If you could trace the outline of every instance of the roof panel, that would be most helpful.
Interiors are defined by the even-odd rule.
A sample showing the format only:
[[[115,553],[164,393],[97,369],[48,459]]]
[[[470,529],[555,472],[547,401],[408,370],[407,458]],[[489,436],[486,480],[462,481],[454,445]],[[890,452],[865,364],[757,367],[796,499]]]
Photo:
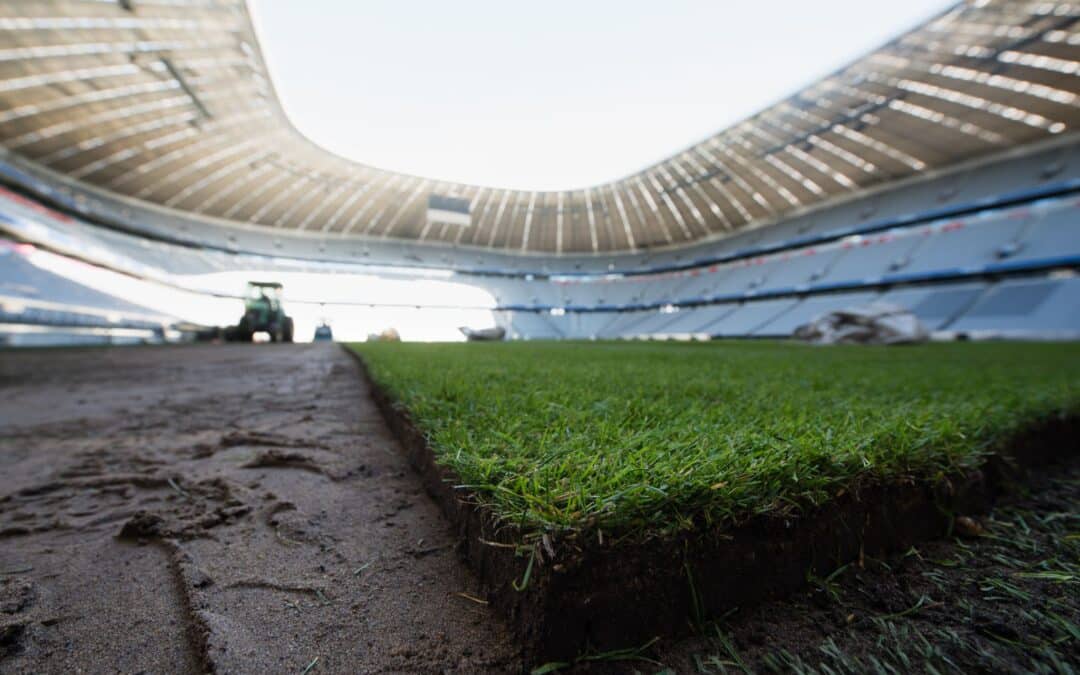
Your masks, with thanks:
[[[756,115],[615,183],[573,191],[532,193],[456,184],[392,173],[348,161],[312,144],[290,125],[274,92],[243,0],[137,0],[131,12],[118,2],[16,0],[0,4],[0,145],[93,186],[179,210],[273,228],[426,241],[556,254],[601,253],[680,244],[753,226],[851,192],[1074,130],[1080,122],[1080,9],[1070,3],[1017,0],[964,2]],[[471,202],[472,222],[468,227],[427,223],[426,202],[429,194],[460,195]]]

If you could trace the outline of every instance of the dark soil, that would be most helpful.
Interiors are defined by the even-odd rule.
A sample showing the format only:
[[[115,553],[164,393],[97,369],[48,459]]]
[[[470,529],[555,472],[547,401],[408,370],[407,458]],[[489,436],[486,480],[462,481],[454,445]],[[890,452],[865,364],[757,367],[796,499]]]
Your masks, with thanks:
[[[462,481],[435,462],[433,452],[406,412],[373,384],[374,399],[409,454],[410,462],[424,475],[426,487],[457,527],[467,558],[481,580],[488,599],[504,614],[524,647],[528,663],[572,663],[584,654],[616,652],[699,628],[711,617],[726,615],[740,607],[751,607],[770,599],[786,597],[819,575],[826,576],[856,560],[887,555],[952,531],[953,527],[979,528],[970,515],[985,512],[1004,485],[1050,457],[1076,454],[1077,420],[1051,419],[1006,444],[1007,455],[994,459],[980,471],[923,481],[904,476],[890,483],[870,483],[840,495],[828,505],[795,518],[761,517],[722,532],[640,540],[630,534],[621,539],[595,531],[586,540],[574,535],[526,542],[512,525],[500,522],[457,487]]]
[[[299,673],[315,662],[309,673],[520,673],[519,652],[491,608],[467,598],[479,596],[478,584],[455,552],[453,531],[427,496],[375,408],[353,361],[334,346],[204,346],[174,348],[0,351],[0,673],[135,672]]]
[[[642,672],[717,673],[729,672],[882,673],[934,672],[1055,673],[1077,672],[1080,659],[1080,464],[1076,458],[1065,464],[1046,467],[998,503],[990,515],[972,520],[975,526],[938,541],[927,542],[885,559],[864,557],[827,576],[809,575],[807,588],[787,599],[740,610],[698,627],[699,637],[657,646],[646,655],[664,667],[641,661],[632,666]]]

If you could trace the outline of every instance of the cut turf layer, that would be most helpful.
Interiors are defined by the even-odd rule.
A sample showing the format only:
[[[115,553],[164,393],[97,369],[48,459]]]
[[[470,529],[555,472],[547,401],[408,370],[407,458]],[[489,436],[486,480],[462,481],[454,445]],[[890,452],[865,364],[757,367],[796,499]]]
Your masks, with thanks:
[[[979,528],[962,530],[962,535],[919,544],[887,558],[856,561],[825,577],[816,577],[791,597],[733,613],[691,639],[660,647],[652,656],[676,673],[797,673],[808,675],[871,673],[1068,672],[1068,665],[1080,662],[1080,540],[1075,534],[1080,528],[1080,462],[1073,460],[1035,470],[1023,488],[997,501],[989,517],[979,519]],[[637,667],[655,673],[659,668]]]
[[[985,504],[995,478],[977,471],[994,452],[1009,449],[1023,460],[1035,449],[1076,447],[1072,421],[1080,409],[1080,344],[1014,344],[927,345],[909,348],[815,348],[791,344],[731,343],[706,345],[563,344],[359,345],[381,405],[435,494],[461,529],[470,561],[538,658],[571,656],[588,642],[597,647],[626,646],[657,632],[677,631],[696,615],[754,601],[798,586],[812,569],[819,574],[860,554],[891,549],[944,531],[952,509],[974,510]]]

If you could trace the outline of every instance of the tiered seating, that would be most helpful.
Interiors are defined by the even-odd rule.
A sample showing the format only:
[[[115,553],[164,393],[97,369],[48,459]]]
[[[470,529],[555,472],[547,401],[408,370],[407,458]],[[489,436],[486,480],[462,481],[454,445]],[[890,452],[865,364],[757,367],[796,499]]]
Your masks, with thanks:
[[[906,268],[916,251],[929,237],[929,228],[921,228],[916,232],[893,230],[874,235],[868,235],[857,240],[848,241],[841,244],[841,253],[818,282],[823,285],[859,284],[876,281],[888,274],[895,274]]]
[[[511,337],[530,339],[556,339],[566,337],[565,333],[554,325],[547,314],[539,312],[516,311],[506,313],[508,317],[508,322],[511,327]]]
[[[782,314],[790,310],[799,303],[799,299],[790,298],[745,302],[734,311],[706,327],[707,332],[713,335],[724,336],[745,336],[754,335],[757,331]]]
[[[978,283],[946,284],[899,289],[887,292],[880,297],[882,301],[906,308],[913,312],[929,330],[940,330],[945,328],[970,307],[987,288],[986,283]]]
[[[694,309],[684,309],[676,314],[666,323],[662,325],[662,330],[669,334],[697,334],[706,333],[708,327],[734,312],[739,306],[735,303],[702,307]]]
[[[787,311],[779,315],[756,330],[754,334],[760,336],[789,336],[798,327],[811,321],[820,315],[848,307],[864,305],[875,300],[879,294],[873,290],[864,292],[830,294],[818,296],[811,296],[801,300]]]
[[[892,187],[717,240],[687,247],[614,256],[522,257],[505,252],[424,248],[426,244],[377,241],[347,244],[365,254],[367,264],[457,267],[456,279],[491,290],[514,336],[534,338],[625,337],[706,332],[718,336],[783,336],[820,313],[877,299],[910,308],[933,330],[1012,334],[1080,334],[1080,314],[1072,302],[1077,282],[1062,273],[1080,268],[1080,143]],[[51,245],[76,249],[90,258],[134,274],[188,274],[238,269],[304,269],[365,271],[359,262],[341,262],[340,250],[324,258],[292,259],[244,254],[242,259],[222,249],[199,249],[146,239],[73,219],[0,189],[0,226],[47,233]],[[40,299],[124,312],[116,298],[102,299],[54,280],[25,282],[41,270],[0,269],[0,293],[8,295],[4,274],[20,277],[23,286],[42,289]],[[94,203],[115,220],[135,216],[151,218],[154,231],[169,227],[194,232],[213,225],[109,202],[99,195]],[[244,234],[229,246],[244,248]]]
[[[771,228],[743,233],[715,244],[714,253],[748,251],[825,232],[842,233],[863,226],[871,231],[830,241],[778,249],[766,255],[749,255],[728,262],[649,276],[567,286],[567,294],[577,306],[599,306],[613,311],[626,297],[639,298],[638,310],[606,324],[606,338],[707,332],[716,336],[785,336],[819,314],[879,299],[911,309],[930,329],[981,334],[1029,335],[1033,333],[1080,336],[1080,310],[1068,295],[1078,281],[1046,277],[1047,272],[1080,268],[1080,197],[1071,188],[1058,195],[996,205],[1025,186],[1016,173],[1035,175],[1049,166],[1046,155],[1016,161],[1016,165],[1000,164],[842,204],[829,211],[805,214]],[[974,201],[959,216],[946,213],[934,220],[920,215],[917,201],[922,200],[922,213],[932,215],[954,207],[961,198],[984,200],[981,211]],[[894,225],[882,230],[876,225],[888,216]],[[682,311],[660,312],[664,305],[674,305]],[[837,226],[861,219],[862,226]],[[1049,172],[1060,177],[1062,163]],[[673,260],[670,253],[655,259]],[[576,335],[572,321],[568,333]]]
[[[1014,250],[1002,251],[1008,255],[998,255],[997,267],[1002,268],[1043,260],[1055,260],[1064,256],[1080,254],[1080,198],[1070,198],[1037,204],[1031,208],[1031,215],[1026,229],[1018,239]]]
[[[914,251],[910,264],[899,270],[899,274],[905,277],[912,275],[944,275],[977,271],[996,260],[998,251],[1018,239],[1028,223],[1027,214],[1014,212],[998,212],[971,219],[953,221],[937,224],[933,235],[927,237],[925,242]]]
[[[158,318],[155,313],[119,298],[103,293],[36,266],[27,260],[16,245],[0,240],[0,323],[85,327],[122,327],[160,329],[165,317]]]
[[[1066,279],[1023,279],[1002,281],[989,289],[956,321],[948,327],[953,331],[976,335],[982,333],[1004,336],[1021,337],[1036,335],[1048,337],[1076,337],[1080,330],[1080,276]]]

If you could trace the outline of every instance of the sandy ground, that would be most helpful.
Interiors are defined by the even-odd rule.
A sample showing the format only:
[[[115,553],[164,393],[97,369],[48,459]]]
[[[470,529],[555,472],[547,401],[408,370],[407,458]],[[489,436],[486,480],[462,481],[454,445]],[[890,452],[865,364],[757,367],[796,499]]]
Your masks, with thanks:
[[[520,672],[521,662],[501,621],[474,599],[478,585],[455,551],[453,533],[406,464],[372,402],[353,361],[336,346],[203,346],[172,348],[53,350],[0,353],[0,673],[111,672],[290,672],[331,673]]]

